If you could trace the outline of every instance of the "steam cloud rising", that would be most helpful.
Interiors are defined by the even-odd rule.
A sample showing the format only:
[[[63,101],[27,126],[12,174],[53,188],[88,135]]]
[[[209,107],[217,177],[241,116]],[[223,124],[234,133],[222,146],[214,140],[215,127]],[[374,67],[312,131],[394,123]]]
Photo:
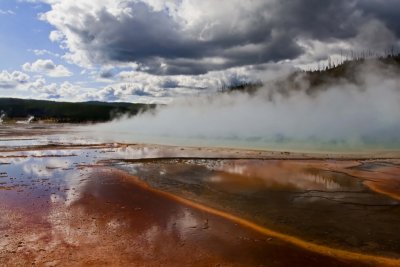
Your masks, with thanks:
[[[377,64],[371,64],[360,67],[354,74],[356,83],[343,80],[319,87],[310,95],[305,89],[309,88],[306,79],[300,79],[303,89],[294,90],[288,82],[282,94],[282,88],[272,85],[266,85],[254,94],[238,92],[234,93],[224,93],[203,97],[177,100],[173,104],[162,106],[151,112],[146,112],[131,118],[121,118],[109,123],[92,126],[97,130],[115,141],[151,141],[169,138],[167,142],[178,143],[171,140],[191,140],[193,145],[227,144],[233,147],[240,144],[250,147],[276,148],[301,144],[309,149],[321,146],[356,148],[371,146],[379,148],[389,148],[400,147],[400,85],[400,80],[393,69]],[[117,133],[127,133],[122,135]]]
[[[0,115],[0,123],[1,125],[4,121],[4,119],[6,115],[5,113],[1,112]]]

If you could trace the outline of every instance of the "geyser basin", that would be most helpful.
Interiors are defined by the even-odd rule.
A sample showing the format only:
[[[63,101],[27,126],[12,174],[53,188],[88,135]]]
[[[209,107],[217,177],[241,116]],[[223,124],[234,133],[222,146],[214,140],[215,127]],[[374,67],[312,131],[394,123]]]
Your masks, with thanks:
[[[382,159],[389,154],[372,155],[381,159],[369,160],[370,154],[336,155],[292,153],[210,148],[193,148],[152,145],[102,144],[90,139],[77,139],[64,128],[26,126],[8,127],[0,129],[0,236],[0,265],[57,264],[61,265],[74,262],[78,264],[157,265],[217,265],[250,266],[266,264],[274,266],[300,265],[311,266],[395,266],[399,264],[398,226],[399,222],[399,192],[396,188],[400,159]],[[33,134],[23,130],[28,127]]]

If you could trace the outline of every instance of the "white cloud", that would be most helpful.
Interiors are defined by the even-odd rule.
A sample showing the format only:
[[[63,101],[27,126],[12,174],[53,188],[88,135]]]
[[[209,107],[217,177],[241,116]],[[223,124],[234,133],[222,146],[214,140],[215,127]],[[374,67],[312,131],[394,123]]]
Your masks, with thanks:
[[[60,31],[52,30],[54,31],[51,31],[49,35],[49,39],[53,42],[59,42],[63,40],[64,36],[64,34]]]
[[[56,65],[52,60],[46,59],[48,60],[40,59],[32,63],[25,63],[22,67],[24,71],[30,72],[34,72],[46,75],[52,77],[64,77],[71,76],[72,74],[65,66],[61,65]]]
[[[22,72],[18,71],[9,72],[7,71],[1,71],[0,74],[0,88],[7,89],[9,89],[17,87],[18,85],[27,83],[30,77],[26,74]]]
[[[0,15],[15,15],[15,12],[11,10],[4,10],[0,9]]]
[[[41,56],[48,55],[56,57],[60,57],[60,54],[52,52],[48,50],[44,49],[30,49],[27,51],[32,52],[37,56]]]
[[[52,6],[49,11],[41,15],[41,19],[53,25],[56,29],[50,33],[50,40],[59,43],[66,51],[65,60],[87,67],[99,64],[108,64],[137,63],[143,71],[159,75],[179,75],[200,74],[237,67],[301,59],[310,62],[315,61],[313,46],[301,46],[299,40],[327,45],[331,43],[344,43],[353,48],[362,43],[372,50],[398,44],[399,34],[399,22],[392,16],[386,16],[400,5],[390,1],[378,5],[368,0],[327,0],[323,2],[314,2],[312,8],[306,0],[291,1],[263,0],[244,1],[240,0],[191,0],[179,1],[157,0],[102,0],[98,1],[86,0],[74,1],[46,0]],[[377,34],[385,38],[373,38]],[[330,55],[324,53],[325,59]]]
[[[13,71],[11,72],[4,70],[0,72],[0,95],[4,97],[29,98],[34,99],[50,99],[68,101],[85,101],[89,99],[86,96],[87,92],[91,92],[93,93],[99,91],[97,88],[86,88],[77,84],[73,84],[67,81],[60,83],[48,83],[45,78],[39,76],[36,78],[19,71]]]
[[[274,0],[256,0],[249,4],[240,0],[222,1],[217,2],[209,0],[199,2],[192,0],[183,1],[133,0],[124,1],[120,0],[104,0],[100,1],[83,0],[79,1],[55,1],[50,11],[40,17],[54,26],[57,30],[50,32],[50,40],[60,43],[62,47],[67,49],[66,60],[87,67],[95,64],[136,62],[143,66],[147,72],[169,74],[203,74],[211,70],[219,70],[237,66],[251,65],[256,61],[260,63],[265,63],[276,58],[271,54],[274,50],[275,36],[279,39],[278,34],[271,37],[265,16],[266,8]],[[296,48],[288,46],[284,54],[282,45],[280,58],[290,57],[297,53]],[[239,49],[253,43],[252,49]]]
[[[83,98],[87,100],[116,101],[155,103],[168,103],[177,98],[204,95],[216,92],[226,85],[237,84],[261,80],[266,81],[272,80],[286,75],[294,69],[291,66],[282,64],[267,64],[260,66],[252,66],[233,68],[222,71],[214,71],[201,75],[187,75],[159,76],[140,71],[122,71],[117,74],[109,81],[108,85],[97,90],[90,90],[86,92]],[[99,72],[93,71],[95,74]]]
[[[76,84],[73,84],[67,81],[60,83],[49,83],[43,78],[39,78],[32,82],[27,85],[25,91],[32,96],[37,99],[48,99],[68,101],[85,101],[87,100],[85,96],[86,91],[98,91],[94,88],[84,88]]]

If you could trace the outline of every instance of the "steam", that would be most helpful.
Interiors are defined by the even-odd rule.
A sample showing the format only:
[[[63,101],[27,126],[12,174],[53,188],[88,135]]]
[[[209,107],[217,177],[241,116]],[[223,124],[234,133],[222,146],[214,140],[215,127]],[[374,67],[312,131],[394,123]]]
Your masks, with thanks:
[[[5,119],[6,115],[3,111],[0,113],[0,123],[1,125],[4,121],[4,117]]]
[[[28,120],[27,118],[27,123],[29,124],[34,120],[34,116],[29,116]]]
[[[107,123],[93,126],[95,130],[108,139],[124,142],[150,142],[192,145],[219,145],[267,148],[358,148],[363,147],[386,148],[400,148],[400,94],[398,70],[375,63],[361,66],[353,73],[355,82],[343,80],[316,88],[311,94],[308,81],[299,75],[297,82],[301,88],[295,90],[291,81],[282,87],[275,84],[266,85],[254,94],[240,92],[219,94],[189,99],[180,99],[169,105],[160,107],[152,112],[147,112],[131,118],[126,117]]]
[[[15,123],[20,124],[29,124],[33,121],[35,117],[33,116],[29,116],[26,120],[22,121],[18,121]]]

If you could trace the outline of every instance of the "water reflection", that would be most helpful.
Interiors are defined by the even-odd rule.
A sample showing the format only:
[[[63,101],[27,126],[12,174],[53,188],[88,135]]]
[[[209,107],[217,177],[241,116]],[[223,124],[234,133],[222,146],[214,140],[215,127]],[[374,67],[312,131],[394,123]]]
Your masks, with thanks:
[[[267,189],[274,190],[323,190],[327,191],[344,190],[354,190],[359,188],[357,180],[338,174],[333,173],[310,167],[307,163],[300,164],[296,163],[294,164],[288,161],[237,161],[224,163],[219,167],[215,168],[216,173],[205,180],[213,185],[231,192],[252,191],[263,190]]]
[[[57,249],[66,250],[65,244],[76,246],[83,252],[90,251],[90,255],[106,262],[145,265],[149,263],[157,265],[184,265],[213,266],[218,265],[255,266],[271,261],[277,266],[299,264],[314,266],[322,263],[326,266],[347,265],[349,263],[312,253],[312,258],[304,257],[305,251],[286,244],[278,240],[273,240],[218,217],[189,207],[154,193],[132,183],[126,174],[108,169],[104,169],[93,172],[87,176],[89,181],[81,192],[80,197],[70,205],[67,213],[54,208],[49,217],[53,237],[52,242],[57,244]],[[113,252],[104,258],[104,250]],[[291,257],[285,257],[289,252]],[[81,229],[86,229],[84,234]]]
[[[374,253],[379,249],[396,254],[400,250],[400,246],[390,237],[398,234],[397,227],[400,216],[400,202],[372,191],[363,184],[363,180],[330,168],[338,164],[324,161],[290,160],[229,160],[207,159],[160,159],[139,162],[128,161],[118,167],[134,174],[152,187],[228,212],[270,228],[309,240],[330,246],[344,247],[353,250]],[[364,223],[359,225],[361,217]]]
[[[264,160],[221,160],[215,159],[211,160],[203,159],[181,159],[177,160],[161,159],[143,163],[139,163],[127,164],[126,167],[130,172],[140,177],[153,185],[173,180],[188,184],[197,183],[218,190],[233,193],[250,193],[268,191],[330,191],[357,191],[363,189],[361,181],[347,175],[340,173],[318,168],[306,161]]]

